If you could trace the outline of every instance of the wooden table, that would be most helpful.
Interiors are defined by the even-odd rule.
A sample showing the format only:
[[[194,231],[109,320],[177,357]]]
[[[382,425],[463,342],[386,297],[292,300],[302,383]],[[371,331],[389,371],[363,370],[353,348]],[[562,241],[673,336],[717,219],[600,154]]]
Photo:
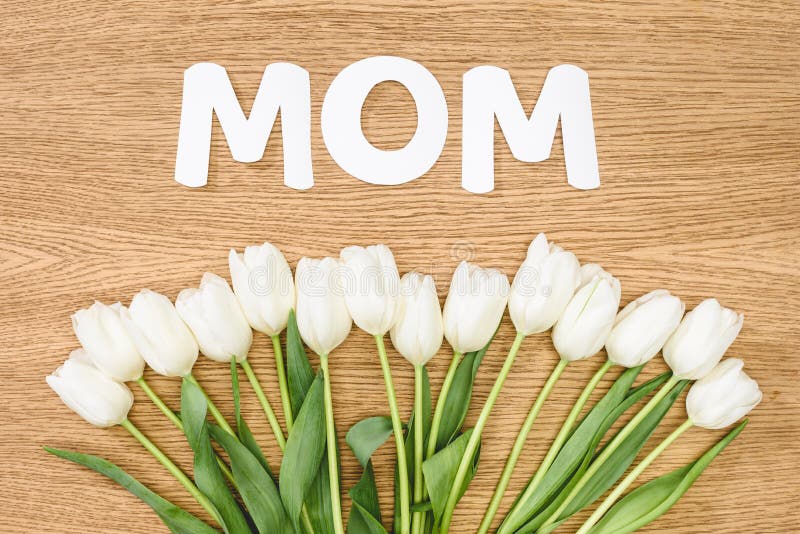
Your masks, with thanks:
[[[43,444],[105,455],[177,504],[199,511],[188,495],[121,429],[97,430],[70,413],[43,381],[76,345],[69,314],[95,300],[127,302],[143,286],[174,296],[208,270],[227,276],[227,250],[269,240],[283,249],[293,266],[301,256],[336,255],[343,245],[383,242],[392,247],[402,272],[416,268],[435,275],[443,298],[456,263],[465,258],[514,273],[532,237],[541,230],[586,261],[599,262],[622,280],[623,304],[652,289],[666,287],[692,306],[711,295],[746,315],[745,327],[729,353],[743,359],[765,394],[748,427],[670,513],[647,530],[679,532],[796,532],[800,526],[798,471],[800,421],[797,265],[800,261],[800,59],[798,5],[793,2],[604,2],[593,5],[561,2],[297,2],[291,3],[127,2],[111,7],[97,1],[5,1],[0,29],[0,192],[0,299],[1,503],[3,532],[161,532],[164,528],[146,506],[101,476],[44,454]],[[361,183],[338,168],[326,152],[318,124],[323,96],[334,75],[355,60],[383,53],[418,60],[439,78],[450,106],[449,137],[441,159],[427,175],[404,186],[382,187]],[[567,186],[560,134],[549,160],[535,165],[516,161],[497,131],[496,190],[479,196],[460,189],[461,75],[472,66],[490,64],[509,69],[524,106],[530,111],[548,69],[560,63],[577,63],[589,73],[602,183],[598,190],[579,191]],[[214,125],[210,181],[206,188],[191,190],[173,182],[183,69],[202,60],[226,66],[245,109],[249,109],[266,63],[292,61],[311,71],[314,189],[302,192],[283,187],[281,139],[276,125],[263,161],[252,164],[233,163],[218,125]],[[457,509],[454,532],[475,530],[521,421],[557,358],[547,335],[536,335],[526,343],[487,428],[479,475]],[[331,359],[339,437],[359,418],[388,412],[377,358],[369,336],[355,331]],[[601,362],[597,357],[569,368],[533,431],[503,506],[504,511],[537,465],[580,388]],[[389,82],[374,89],[363,114],[365,133],[380,148],[400,148],[411,136],[417,123],[410,97],[401,86]],[[185,441],[149,403],[138,401],[130,417],[187,470],[192,465]],[[468,423],[473,422],[509,347],[514,330],[507,318],[480,372]],[[646,480],[695,457],[722,434],[693,429],[646,473]],[[202,359],[196,373],[227,413],[231,413],[227,367]],[[278,398],[270,347],[259,335],[250,355],[273,400]],[[375,462],[385,516],[390,517],[393,444],[382,446]],[[279,458],[252,393],[245,391],[246,414],[273,462]],[[413,370],[393,351],[391,358],[403,410],[411,410]],[[343,450],[343,487],[350,488],[360,473],[353,455]],[[450,356],[445,347],[429,366],[437,392]],[[153,377],[154,388],[177,407],[178,383]],[[679,401],[655,437],[664,437],[685,415]],[[664,367],[660,362],[649,366],[648,377]]]

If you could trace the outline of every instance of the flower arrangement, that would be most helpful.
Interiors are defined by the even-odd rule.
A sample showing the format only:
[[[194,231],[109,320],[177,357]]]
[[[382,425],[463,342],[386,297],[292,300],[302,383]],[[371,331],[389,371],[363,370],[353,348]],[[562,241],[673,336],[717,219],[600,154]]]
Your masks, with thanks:
[[[389,416],[368,417],[349,428],[345,440],[364,470],[359,482],[348,491],[352,501],[347,533],[385,533],[371,459],[373,452],[392,436],[396,445],[394,533],[448,533],[456,506],[478,469],[482,433],[527,335],[549,331],[560,358],[528,412],[477,531],[482,534],[490,530],[515,467],[539,413],[567,366],[605,351],[607,358],[582,390],[538,468],[498,526],[496,533],[549,533],[608,493],[579,529],[578,534],[630,533],[664,515],[712,461],[744,428],[744,420],[695,461],[626,492],[652,462],[689,428],[723,429],[743,418],[762,399],[757,383],[744,373],[742,360],[722,357],[742,327],[743,317],[710,298],[685,315],[683,301],[665,290],[652,291],[620,309],[620,281],[597,264],[586,264],[538,234],[511,284],[502,272],[463,262],[455,269],[443,311],[432,278],[412,271],[400,277],[392,252],[383,245],[343,248],[339,258],[301,259],[294,274],[282,253],[269,243],[229,254],[231,282],[206,272],[197,288],[183,289],[174,302],[145,288],[128,305],[95,303],[71,317],[80,346],[46,381],[68,406],[91,424],[102,427],[121,425],[176,478],[208,513],[211,524],[162,498],[115,465],[99,457],[46,447],[48,452],[96,470],[125,487],[151,507],[173,533],[344,533],[337,443],[329,369],[331,353],[347,338],[353,323],[374,337],[386,388]],[[134,398],[126,383],[135,383],[185,437],[194,455],[192,477],[182,471],[127,418]],[[517,333],[473,428],[463,428],[474,382],[507,306]],[[235,418],[229,423],[191,372],[199,353],[230,366]],[[240,367],[260,403],[282,457],[279,467],[269,464],[240,411]],[[254,330],[271,337],[286,434],[248,359]],[[385,340],[387,332],[395,349],[414,367],[414,410],[406,419],[398,407]],[[686,401],[686,421],[630,468],[669,409],[692,382]],[[171,409],[149,386],[143,374],[146,364],[156,373],[181,380],[180,410]],[[454,353],[435,403],[425,366],[446,338]],[[634,386],[642,368],[661,351],[670,371]],[[588,408],[587,403],[603,377],[616,366],[623,369],[603,397]],[[608,431],[625,412],[633,412],[629,421],[611,436]],[[319,355],[319,370],[315,372],[303,345]]]

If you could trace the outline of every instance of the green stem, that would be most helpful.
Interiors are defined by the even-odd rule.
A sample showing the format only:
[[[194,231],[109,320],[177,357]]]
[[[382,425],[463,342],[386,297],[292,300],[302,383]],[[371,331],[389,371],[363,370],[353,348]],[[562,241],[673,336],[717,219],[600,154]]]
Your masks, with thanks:
[[[517,502],[522,503],[528,500],[537,489],[567,438],[588,399],[602,378],[611,368],[614,364],[608,359],[593,376],[583,390],[570,412],[533,478]],[[520,509],[512,509],[509,513],[498,532],[504,532],[508,529],[515,530]]]
[[[294,422],[292,409],[282,351],[279,334],[271,336],[276,365],[276,369],[280,392],[283,411],[287,429],[287,433],[291,431]]]
[[[658,456],[683,433],[694,425],[691,420],[687,420],[667,437],[630,472],[615,488],[581,527],[576,534],[587,534],[590,530],[619,498],[625,491]]]
[[[410,534],[410,505],[408,472],[402,422],[399,412],[389,363],[383,338],[381,335],[374,335],[380,359],[392,421],[393,431],[395,439],[398,471],[400,502],[400,534]]]
[[[438,438],[439,429],[444,412],[447,398],[459,364],[461,360],[462,353],[455,350],[439,395],[432,419],[426,454],[426,458],[430,458],[435,454]]]
[[[142,376],[136,382],[150,399],[171,422],[183,433],[184,429],[181,419],[170,409],[148,384]],[[238,488],[229,467],[217,454],[216,459],[219,466],[225,477],[233,486]]]
[[[222,525],[223,523],[215,507],[209,500],[197,487],[188,476],[181,471],[172,461],[129,420],[125,419],[120,425],[142,444],[144,448],[154,456],[189,492],[197,501],[214,519],[218,524]]]
[[[423,391],[424,367],[421,365],[414,365],[415,379],[415,390],[414,413],[415,431],[414,438],[414,503],[418,504],[424,501],[424,491],[425,487],[422,468],[424,448],[424,426]],[[413,513],[412,528],[413,534],[421,534],[426,513],[422,512],[417,512]]]
[[[488,421],[489,416],[517,355],[525,335],[518,332],[503,366],[495,382],[483,407],[468,442],[463,456],[460,462],[442,515],[440,532],[445,533],[449,532],[450,522],[463,485],[480,441],[483,429]]]
[[[187,380],[199,388],[204,395],[206,399],[208,407],[208,410],[219,426],[224,430],[234,436],[236,436],[236,434],[214,403],[210,398],[204,388],[199,383],[194,376],[190,373],[183,378]]]
[[[540,528],[548,526],[559,520],[560,516],[589,481],[620,445],[635,429],[642,421],[673,388],[681,380],[673,375],[640,411],[634,416],[602,451],[599,455],[590,465],[578,481],[566,498],[554,513],[542,524]]]
[[[241,360],[237,359],[237,363],[241,365],[260,403],[279,446],[282,451],[285,449],[286,441],[278,420],[264,392],[262,387],[251,366],[248,360]]]
[[[487,534],[501,502],[511,478],[514,469],[523,449],[531,429],[544,403],[569,362],[565,360],[560,360],[550,375],[539,394],[520,430],[508,458],[489,505],[478,530],[478,534]]]
[[[334,419],[331,388],[330,375],[328,367],[328,355],[323,353],[320,357],[320,366],[323,372],[324,384],[324,399],[326,427],[326,440],[329,476],[329,484],[331,496],[331,506],[332,510],[335,534],[344,534],[344,528],[342,518],[340,495],[338,465],[337,440]]]

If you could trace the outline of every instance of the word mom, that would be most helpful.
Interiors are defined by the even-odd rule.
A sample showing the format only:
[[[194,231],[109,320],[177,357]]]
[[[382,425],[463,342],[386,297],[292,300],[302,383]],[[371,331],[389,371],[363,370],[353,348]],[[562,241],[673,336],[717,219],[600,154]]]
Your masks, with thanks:
[[[355,62],[341,71],[332,82],[324,98],[321,117],[323,139],[331,156],[344,171],[364,182],[382,185],[402,184],[420,177],[434,165],[443,150],[448,126],[448,110],[443,90],[434,75],[419,63],[401,57],[377,56]],[[530,118],[525,113],[507,70],[492,66],[478,66],[464,73],[463,81],[462,188],[474,193],[486,193],[494,189],[494,122],[495,116],[514,157],[524,162],[538,162],[548,159],[560,117],[568,184],[579,189],[598,188],[600,183],[587,73],[574,65],[559,65],[549,71]],[[240,162],[254,162],[261,159],[278,112],[281,116],[284,157],[284,185],[297,189],[307,189],[314,185],[310,141],[310,79],[308,71],[292,63],[274,63],[266,67],[249,116],[245,117],[225,69],[213,63],[197,63],[185,71],[175,179],[186,186],[199,187],[207,183],[213,112],[217,116],[234,159]],[[362,107],[372,88],[383,81],[395,81],[405,86],[415,101],[418,119],[416,132],[406,146],[397,150],[379,150],[366,139],[361,128]]]

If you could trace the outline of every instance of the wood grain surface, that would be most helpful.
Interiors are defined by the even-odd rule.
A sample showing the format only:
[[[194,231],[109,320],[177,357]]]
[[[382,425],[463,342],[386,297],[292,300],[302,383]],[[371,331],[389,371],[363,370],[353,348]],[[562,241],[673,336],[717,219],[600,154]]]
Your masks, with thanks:
[[[107,457],[173,501],[200,514],[189,495],[121,429],[97,430],[69,412],[43,380],[77,346],[68,316],[94,300],[127,302],[143,286],[174,297],[208,270],[227,276],[227,250],[269,240],[283,249],[293,266],[301,256],[336,255],[343,245],[383,242],[392,247],[401,271],[418,269],[435,275],[442,298],[456,263],[465,258],[514,273],[532,237],[541,230],[586,261],[599,262],[622,280],[623,304],[654,288],[668,288],[692,306],[711,295],[746,315],[745,327],[728,354],[743,358],[765,393],[747,429],[711,466],[675,508],[646,531],[791,533],[800,530],[798,468],[800,425],[800,358],[798,269],[800,238],[800,5],[790,1],[535,3],[527,1],[439,2],[125,2],[5,0],[0,21],[0,307],[0,463],[2,531],[11,533],[164,532],[164,527],[143,503],[97,474],[44,454],[42,444],[78,449]],[[355,60],[383,53],[419,60],[438,77],[448,99],[450,123],[446,149],[429,174],[404,186],[384,187],[363,184],[340,170],[326,153],[319,126],[322,98],[333,76]],[[460,189],[461,75],[472,66],[490,64],[509,69],[525,108],[531,110],[548,69],[560,63],[575,63],[589,72],[602,185],[597,191],[579,191],[567,186],[560,133],[550,160],[535,165],[515,161],[497,130],[496,190],[479,196]],[[282,146],[277,124],[262,162],[234,163],[215,121],[209,186],[193,190],[173,182],[183,69],[202,60],[225,65],[244,108],[249,109],[266,63],[292,61],[311,71],[314,189],[299,192],[282,186]],[[486,430],[479,474],[456,510],[454,532],[475,531],[517,430],[557,357],[547,334],[527,339]],[[342,454],[343,491],[355,484],[360,472],[342,437],[362,417],[388,412],[378,359],[369,335],[355,331],[331,358],[335,408]],[[569,367],[535,426],[502,506],[505,510],[535,468],[578,392],[602,360],[597,357]],[[402,147],[414,132],[416,117],[411,98],[401,86],[388,82],[373,90],[362,117],[367,137],[382,148]],[[187,444],[138,391],[131,419],[186,470],[192,468]],[[646,472],[645,481],[694,458],[723,433],[694,429]],[[474,420],[511,343],[514,331],[507,317],[479,375],[468,424]],[[228,368],[201,358],[196,373],[227,414],[231,414]],[[391,517],[393,443],[385,444],[374,461],[385,517]],[[250,355],[275,404],[278,398],[271,348],[259,335]],[[252,391],[245,390],[246,414],[273,463],[280,459]],[[395,381],[403,410],[411,410],[413,369],[392,350]],[[152,376],[154,387],[173,407],[178,405],[178,383]],[[450,357],[445,347],[429,366],[437,392]],[[679,401],[656,434],[662,438],[680,422],[686,412]],[[660,360],[645,371],[648,377],[664,368]]]

